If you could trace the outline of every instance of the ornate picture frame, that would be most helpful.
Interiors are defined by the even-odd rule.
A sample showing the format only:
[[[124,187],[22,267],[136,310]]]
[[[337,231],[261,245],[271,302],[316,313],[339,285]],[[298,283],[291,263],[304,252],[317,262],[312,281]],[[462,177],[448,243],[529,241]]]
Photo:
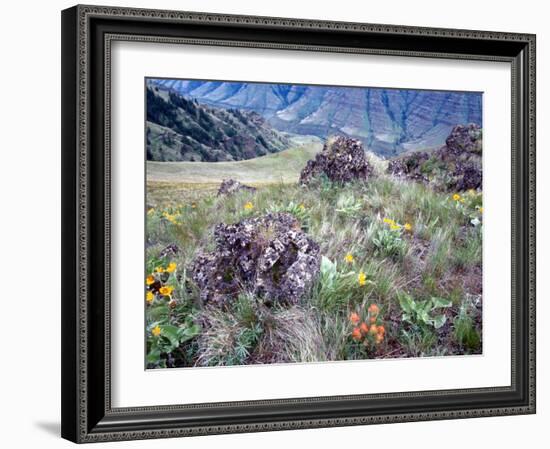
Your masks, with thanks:
[[[62,437],[78,443],[185,436],[416,421],[535,413],[535,35],[524,34],[263,17],[78,5],[62,12]],[[511,341],[511,385],[477,388],[308,397],[246,401],[121,407],[112,407],[111,346],[111,180],[111,44],[118,41],[216,46],[465,60],[507,62],[511,68],[511,199],[512,234]]]

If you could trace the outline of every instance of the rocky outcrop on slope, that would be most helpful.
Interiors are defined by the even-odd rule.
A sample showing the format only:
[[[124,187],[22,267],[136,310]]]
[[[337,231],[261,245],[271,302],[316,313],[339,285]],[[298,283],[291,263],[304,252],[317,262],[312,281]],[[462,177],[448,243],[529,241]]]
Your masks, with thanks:
[[[355,180],[367,180],[372,173],[372,168],[366,157],[363,145],[359,140],[348,138],[341,136],[329,138],[322,151],[316,155],[315,159],[309,160],[304,168],[301,172],[299,182],[302,185],[307,185],[314,179],[323,174],[331,181],[341,183],[346,183]]]
[[[203,303],[222,306],[234,300],[243,292],[249,292],[265,300],[267,304],[275,302],[294,304],[308,291],[320,269],[320,254],[319,245],[300,230],[299,222],[290,213],[271,213],[261,217],[247,218],[235,224],[220,224],[215,227],[214,235],[216,248],[213,252],[199,254],[192,265],[191,272],[192,278],[200,290],[200,298]]]
[[[482,188],[482,129],[476,124],[456,125],[446,140],[446,145],[430,153],[426,152],[413,152],[405,154],[389,162],[387,171],[395,176],[416,181],[433,184],[437,189],[449,191],[460,191]]]

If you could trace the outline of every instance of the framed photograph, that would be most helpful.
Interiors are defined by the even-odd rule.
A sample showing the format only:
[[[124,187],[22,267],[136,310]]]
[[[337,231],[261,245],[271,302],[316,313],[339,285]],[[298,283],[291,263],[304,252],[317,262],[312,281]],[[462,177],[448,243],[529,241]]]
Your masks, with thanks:
[[[535,413],[535,35],[91,6],[76,6],[62,12],[62,436],[77,443]]]

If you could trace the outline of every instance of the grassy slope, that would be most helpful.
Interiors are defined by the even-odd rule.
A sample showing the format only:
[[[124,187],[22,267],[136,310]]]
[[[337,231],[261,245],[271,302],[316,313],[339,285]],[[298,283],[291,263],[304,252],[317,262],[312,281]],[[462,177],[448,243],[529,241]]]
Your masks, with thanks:
[[[276,153],[253,159],[233,162],[218,162],[214,163],[198,162],[147,162],[147,182],[148,204],[153,205],[195,200],[207,193],[215,192],[224,179],[232,178],[246,184],[258,187],[278,183],[294,183],[298,181],[300,172],[308,160],[313,158],[322,148],[322,143],[314,138],[308,141],[296,144],[292,148]]]
[[[439,193],[423,185],[395,179],[378,170],[378,176],[366,183],[354,183],[343,186],[317,184],[304,189],[295,183],[303,165],[319,150],[320,146],[307,146],[249,161],[211,164],[151,164],[148,172],[153,180],[149,185],[151,204],[161,205],[148,217],[148,259],[154,261],[163,247],[175,242],[182,251],[169,260],[187,268],[200,248],[212,249],[212,229],[218,223],[236,222],[247,216],[260,215],[272,210],[294,210],[300,204],[299,215],[310,236],[320,244],[322,254],[337,264],[341,278],[330,287],[318,280],[311,296],[294,308],[266,309],[259,304],[247,305],[256,323],[274,322],[278,333],[260,333],[255,343],[239,342],[234,335],[248,335],[248,318],[243,319],[241,308],[221,313],[193,309],[200,322],[210,321],[210,326],[197,339],[194,355],[184,363],[215,364],[266,363],[266,354],[272,354],[272,362],[351,359],[369,357],[399,357],[454,354],[480,351],[479,341],[468,346],[457,338],[457,326],[480,329],[481,308],[476,305],[481,298],[481,227],[470,226],[471,214],[475,214],[480,195],[469,196],[464,204],[453,201],[448,194]],[[420,329],[403,322],[397,295],[407,293],[417,301],[438,297],[452,300],[452,307],[446,310],[447,324],[438,331]],[[349,312],[362,310],[370,303],[379,303],[387,333],[384,343],[367,353],[350,338]],[[242,192],[223,199],[214,195],[220,179],[231,177],[261,187],[257,192]],[[379,240],[388,227],[382,220],[387,217],[413,226],[411,232],[401,232],[398,252]],[[196,292],[191,294],[182,282],[177,282],[175,297],[184,308],[197,307]],[[167,222],[161,214],[168,203],[174,206],[167,211],[177,216],[176,223]],[[361,288],[356,281],[358,272],[364,272],[371,283]],[[354,264],[346,264],[344,258],[350,252],[354,257]],[[197,201],[193,208],[187,201],[191,198]],[[252,211],[244,207],[247,202],[253,205]],[[250,354],[242,358],[230,354]]]

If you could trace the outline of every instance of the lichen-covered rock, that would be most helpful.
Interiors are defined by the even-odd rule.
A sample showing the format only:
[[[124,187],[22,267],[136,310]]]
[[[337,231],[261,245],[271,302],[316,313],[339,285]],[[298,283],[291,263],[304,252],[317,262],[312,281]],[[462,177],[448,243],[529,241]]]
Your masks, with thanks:
[[[362,143],[358,140],[341,136],[328,139],[322,151],[316,155],[315,159],[308,161],[305,168],[301,171],[299,183],[303,185],[306,185],[319,175],[324,174],[333,182],[346,183],[356,179],[365,180],[372,174],[372,168],[366,157],[364,148]]]
[[[388,166],[388,172],[399,177],[405,177],[412,180],[427,183],[429,179],[420,171],[422,166],[430,157],[427,152],[414,152],[403,156],[403,157],[389,161]]]
[[[319,271],[320,263],[320,253],[318,244],[301,231],[299,223],[290,213],[271,213],[264,216],[245,219],[235,225],[220,224],[216,226],[214,233],[216,248],[212,252],[199,254],[192,265],[191,270],[192,278],[199,288],[201,301],[205,304],[223,305],[233,300],[241,293],[245,291],[265,299],[268,304],[277,301],[293,305],[308,291]]]
[[[482,129],[476,124],[456,125],[446,140],[446,145],[430,153],[426,152],[413,152],[402,155],[388,163],[387,172],[395,176],[425,183],[430,183],[439,190],[452,191],[460,191],[472,189],[481,189],[482,185]]]
[[[446,145],[449,150],[455,152],[456,155],[464,152],[471,153],[476,153],[481,155],[482,151],[482,129],[477,125],[472,123],[467,125],[458,125],[453,128],[446,140]]]
[[[226,179],[228,180],[223,180],[220,186],[217,194],[218,196],[225,195],[229,195],[235,193],[239,191],[248,191],[252,192],[257,191],[255,187],[248,186],[239,182],[239,181],[232,179]]]
[[[160,258],[171,257],[177,255],[180,251],[179,246],[173,243],[172,243],[163,248],[160,252],[159,255]]]

